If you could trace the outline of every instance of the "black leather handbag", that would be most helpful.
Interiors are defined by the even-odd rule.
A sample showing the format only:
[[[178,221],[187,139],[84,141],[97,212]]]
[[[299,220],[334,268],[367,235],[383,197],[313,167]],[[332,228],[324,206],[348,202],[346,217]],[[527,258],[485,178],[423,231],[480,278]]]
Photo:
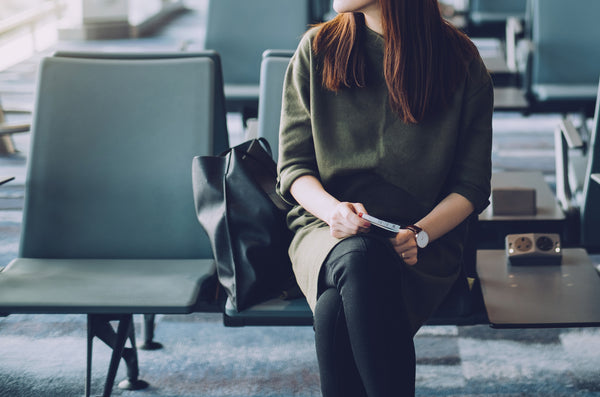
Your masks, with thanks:
[[[250,140],[231,148],[217,156],[199,156],[194,158],[192,167],[193,191],[197,217],[209,237],[216,262],[218,279],[236,310],[240,311],[295,287],[295,282],[288,254],[288,249],[292,236],[284,221],[289,207],[276,193],[276,167],[267,141],[263,138]]]

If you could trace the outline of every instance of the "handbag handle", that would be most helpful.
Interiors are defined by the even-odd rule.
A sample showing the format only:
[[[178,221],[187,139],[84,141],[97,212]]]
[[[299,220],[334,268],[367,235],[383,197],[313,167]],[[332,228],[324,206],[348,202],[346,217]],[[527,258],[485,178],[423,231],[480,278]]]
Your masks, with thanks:
[[[259,137],[257,138],[250,139],[239,144],[235,146],[229,148],[219,154],[218,156],[221,157],[225,156],[226,154],[235,149],[244,151],[244,152],[248,153],[248,148],[251,147],[253,142],[259,142],[261,145],[269,155],[272,159],[272,152],[271,147],[267,139],[263,137]]]
[[[256,138],[256,139],[263,147],[268,153],[271,157],[272,159],[272,152],[271,147],[267,139],[263,137],[258,137],[260,138]]]

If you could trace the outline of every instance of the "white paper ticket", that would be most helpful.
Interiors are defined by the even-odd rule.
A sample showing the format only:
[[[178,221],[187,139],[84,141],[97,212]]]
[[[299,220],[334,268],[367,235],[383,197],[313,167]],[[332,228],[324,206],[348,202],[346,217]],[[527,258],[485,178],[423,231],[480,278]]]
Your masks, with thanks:
[[[390,222],[385,221],[375,217],[363,213],[359,213],[358,215],[372,224],[383,229],[396,233],[397,233],[401,230],[401,226]]]

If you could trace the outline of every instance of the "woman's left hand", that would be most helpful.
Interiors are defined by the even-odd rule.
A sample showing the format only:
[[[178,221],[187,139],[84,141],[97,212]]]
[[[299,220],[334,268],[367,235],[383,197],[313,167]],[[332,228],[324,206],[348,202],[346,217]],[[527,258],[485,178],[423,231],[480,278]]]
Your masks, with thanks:
[[[418,250],[414,233],[410,230],[405,229],[401,229],[396,235],[395,237],[390,239],[393,247],[397,253],[403,260],[406,264],[411,266],[416,264],[418,260]]]

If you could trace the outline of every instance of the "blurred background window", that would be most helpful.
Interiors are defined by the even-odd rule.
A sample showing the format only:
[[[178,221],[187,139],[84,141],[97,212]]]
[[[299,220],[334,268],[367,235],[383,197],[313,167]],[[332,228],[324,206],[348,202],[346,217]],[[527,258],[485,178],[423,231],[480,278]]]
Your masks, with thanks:
[[[66,9],[67,3],[72,3],[78,0],[0,0],[0,71],[26,59],[34,53],[48,48],[57,41],[58,33],[58,22],[61,17],[61,11]]]

